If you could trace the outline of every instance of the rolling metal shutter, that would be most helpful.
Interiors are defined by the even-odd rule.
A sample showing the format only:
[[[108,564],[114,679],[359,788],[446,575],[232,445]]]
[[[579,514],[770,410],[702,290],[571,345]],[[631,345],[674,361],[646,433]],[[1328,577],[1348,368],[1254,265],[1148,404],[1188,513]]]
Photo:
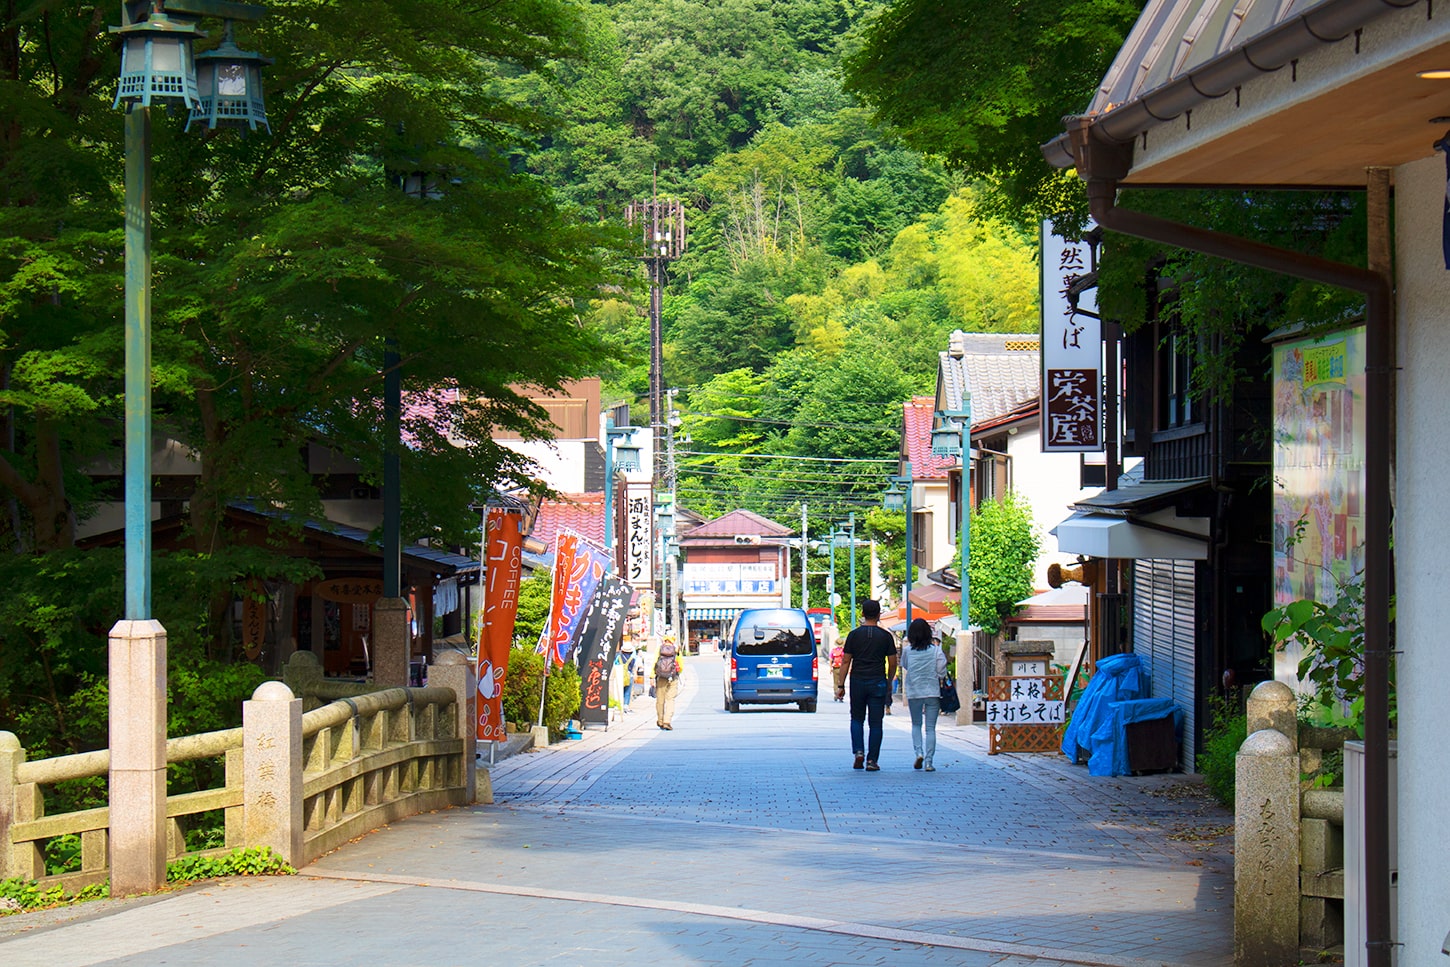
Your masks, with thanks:
[[[1133,606],[1134,650],[1149,663],[1152,677],[1151,694],[1153,698],[1171,698],[1184,713],[1183,741],[1180,751],[1180,764],[1185,771],[1194,772],[1196,632],[1196,566],[1192,560],[1141,559],[1134,561],[1134,602]]]

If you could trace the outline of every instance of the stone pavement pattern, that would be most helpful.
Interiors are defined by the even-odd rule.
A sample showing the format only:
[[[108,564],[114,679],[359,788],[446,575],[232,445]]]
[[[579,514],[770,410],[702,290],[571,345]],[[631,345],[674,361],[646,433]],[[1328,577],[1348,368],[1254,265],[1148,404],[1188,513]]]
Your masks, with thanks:
[[[0,918],[0,965],[274,964],[521,965],[755,964],[1014,965],[1228,965],[1232,958],[1231,818],[1183,776],[1093,778],[1058,755],[987,755],[984,729],[940,725],[936,773],[913,772],[906,709],[889,717],[880,773],[850,770],[846,706],[826,700],[815,715],[763,706],[731,715],[721,707],[718,663],[703,657],[689,664],[672,733],[654,728],[652,703],[643,697],[610,731],[501,761],[493,769],[494,804],[415,817],[371,834],[319,860],[298,877],[224,881],[149,900],[89,904],[52,915]]]

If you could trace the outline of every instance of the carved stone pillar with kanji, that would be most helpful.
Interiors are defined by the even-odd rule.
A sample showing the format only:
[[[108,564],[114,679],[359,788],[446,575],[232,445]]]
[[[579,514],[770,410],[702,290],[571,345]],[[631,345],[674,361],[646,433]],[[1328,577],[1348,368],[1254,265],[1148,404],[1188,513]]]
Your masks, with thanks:
[[[287,863],[297,867],[304,863],[303,849],[302,702],[281,682],[272,681],[261,684],[243,707],[244,749],[244,786],[245,842],[252,846],[268,846]]]

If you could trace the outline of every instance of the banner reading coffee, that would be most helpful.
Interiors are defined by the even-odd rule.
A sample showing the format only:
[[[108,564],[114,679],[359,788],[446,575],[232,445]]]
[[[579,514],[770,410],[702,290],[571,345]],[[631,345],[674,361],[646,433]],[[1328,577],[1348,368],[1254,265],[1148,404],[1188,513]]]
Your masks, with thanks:
[[[522,558],[522,539],[519,514],[491,508],[487,517],[486,574],[483,617],[478,652],[477,679],[476,736],[479,741],[507,741],[506,724],[503,717],[502,695],[516,618]]]
[[[612,575],[604,578],[594,595],[575,636],[581,683],[581,704],[579,716],[581,722],[608,724],[608,690],[609,677],[621,642],[632,589],[627,583]]]

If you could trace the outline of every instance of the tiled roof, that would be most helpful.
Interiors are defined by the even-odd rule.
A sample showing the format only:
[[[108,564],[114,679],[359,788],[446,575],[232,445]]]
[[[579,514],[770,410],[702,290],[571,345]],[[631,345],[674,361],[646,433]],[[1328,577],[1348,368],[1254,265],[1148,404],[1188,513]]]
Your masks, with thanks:
[[[600,492],[577,494],[566,494],[557,499],[544,500],[529,537],[546,545],[545,555],[552,555],[556,537],[562,531],[572,531],[601,547],[604,543],[604,494]]]
[[[939,354],[939,388],[947,409],[960,410],[964,390],[971,393],[972,425],[992,422],[1021,409],[1040,395],[1040,339],[1031,334],[967,333],[955,330],[950,337],[951,348]]]
[[[719,538],[729,538],[739,534],[753,534],[765,537],[779,537],[794,534],[793,530],[748,510],[737,509],[712,520],[708,521],[680,534],[680,539]]]
[[[235,501],[227,505],[229,511],[296,523],[300,519],[304,530],[328,535],[357,546],[361,551],[381,553],[381,546],[373,541],[368,531],[330,520],[303,519],[298,515],[272,508],[263,507],[247,501]],[[480,561],[447,550],[428,547],[414,543],[405,543],[400,548],[401,556],[417,567],[429,567],[443,576],[477,575],[480,569]]]
[[[955,467],[958,462],[956,457],[937,457],[932,455],[931,440],[935,402],[934,396],[917,396],[907,401],[903,408],[903,456],[911,462],[913,478],[919,480],[946,479],[950,468]]]
[[[407,391],[402,394],[401,432],[405,445],[416,449],[419,445],[417,431],[425,424],[445,438],[450,437],[452,430],[452,410],[461,398],[456,386],[418,391]]]

